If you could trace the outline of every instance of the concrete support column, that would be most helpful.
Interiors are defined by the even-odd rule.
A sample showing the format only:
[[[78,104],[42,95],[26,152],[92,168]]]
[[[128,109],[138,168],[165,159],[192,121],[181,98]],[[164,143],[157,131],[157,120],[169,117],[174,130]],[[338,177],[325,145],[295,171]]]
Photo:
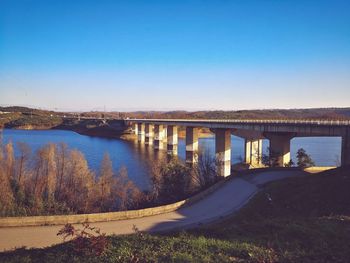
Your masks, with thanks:
[[[143,123],[139,123],[137,124],[138,128],[138,141],[142,143],[146,142],[145,141],[145,124]]]
[[[154,125],[152,124],[146,124],[145,127],[145,144],[152,145],[153,145],[154,129]]]
[[[134,126],[134,130],[133,130],[135,135],[138,135],[138,123],[134,123],[133,126]]]
[[[342,140],[341,165],[342,166],[350,165],[350,128],[346,128],[346,131],[344,136],[342,136]]]
[[[215,146],[216,152],[217,172],[218,176],[221,176],[225,177],[230,175],[231,173],[231,133],[230,129],[216,129],[215,134]]]
[[[163,137],[163,141],[165,145],[167,142],[167,126],[165,125],[163,125],[164,130]]]
[[[162,125],[154,125],[154,148],[158,150],[159,150],[163,149],[164,131],[164,126]]]
[[[171,125],[167,126],[167,153],[170,155],[177,155],[178,153],[178,127],[176,126],[169,126]]]
[[[245,163],[250,164],[254,166],[258,166],[261,164],[262,152],[262,139],[245,139]]]
[[[198,162],[198,128],[192,127],[186,127],[186,164],[192,165]]]
[[[274,160],[273,166],[283,167],[290,162],[290,140],[291,140],[293,136],[289,134],[288,134],[269,133],[266,137],[270,140],[270,160]]]

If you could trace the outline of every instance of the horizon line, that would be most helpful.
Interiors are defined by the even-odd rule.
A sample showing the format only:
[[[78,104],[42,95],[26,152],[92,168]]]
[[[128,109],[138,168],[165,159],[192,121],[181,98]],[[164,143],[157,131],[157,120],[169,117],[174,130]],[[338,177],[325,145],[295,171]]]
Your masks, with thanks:
[[[13,105],[7,104],[0,104],[0,107],[23,107],[37,110],[41,110],[59,112],[74,112],[78,113],[91,112],[110,112],[108,113],[115,112],[126,113],[131,112],[129,113],[144,112],[199,112],[212,111],[210,112],[219,111],[227,112],[238,111],[252,111],[275,110],[306,110],[315,109],[313,110],[320,109],[346,109],[350,108],[350,106],[342,106],[338,107],[334,106],[322,107],[306,107],[296,108],[298,107],[292,108],[261,108],[239,109],[233,109],[229,110],[221,109],[215,109],[211,108],[207,109],[185,109],[177,108],[179,109],[170,108],[158,109],[144,108],[136,109],[132,107],[128,109],[119,109],[114,108],[110,109],[103,109],[103,107],[99,107],[87,109],[82,109],[78,110],[76,109],[58,108],[40,107],[32,105],[24,104]]]

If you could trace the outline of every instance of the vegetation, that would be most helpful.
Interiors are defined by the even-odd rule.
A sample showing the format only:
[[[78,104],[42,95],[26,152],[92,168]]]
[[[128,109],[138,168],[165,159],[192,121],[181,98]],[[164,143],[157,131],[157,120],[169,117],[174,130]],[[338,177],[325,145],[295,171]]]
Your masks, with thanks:
[[[166,118],[207,119],[337,119],[341,120],[350,119],[350,108],[325,108],[321,109],[287,109],[251,110],[225,111],[197,111],[193,112],[181,111],[159,112],[132,112],[124,113],[126,117],[135,118]]]
[[[77,254],[88,256],[87,255],[95,256],[99,256],[106,251],[109,246],[110,242],[105,233],[101,233],[100,228],[90,226],[87,222],[82,224],[83,228],[82,229],[76,228],[71,224],[67,224],[56,234],[59,236],[63,236],[63,240],[67,241],[69,237],[74,250]]]
[[[62,123],[62,118],[58,116],[44,115],[38,115],[30,114],[23,113],[25,114],[22,114],[17,118],[6,123],[5,127],[10,128],[14,127],[19,128],[26,128],[24,129],[31,128],[41,129],[46,128],[51,128],[56,126]]]
[[[297,152],[297,166],[301,168],[306,168],[310,167],[315,166],[315,164],[311,157],[309,156],[303,148],[300,148]]]
[[[305,177],[285,179],[285,180],[268,184],[236,215],[212,225],[191,230],[164,234],[152,234],[141,233],[136,230],[136,234],[125,236],[109,236],[109,244],[104,252],[99,256],[92,256],[77,252],[74,248],[74,243],[67,243],[43,249],[19,249],[15,251],[0,254],[0,261],[5,262],[149,262],[318,262],[348,262],[350,257],[350,191],[350,180],[349,167],[344,167]]]
[[[0,147],[0,216],[14,216],[37,215],[103,212],[123,210],[140,207],[143,193],[128,179],[126,169],[122,167],[118,173],[114,173],[108,154],[104,156],[99,173],[97,175],[90,169],[82,153],[76,150],[69,150],[65,144],[48,144],[32,154],[30,148],[24,143],[17,143],[19,154],[15,157],[13,143],[9,143]]]
[[[84,112],[59,112],[15,106],[9,107],[0,107],[0,127],[19,129],[60,129],[71,130],[83,134],[91,136],[98,136],[112,138],[130,138],[130,131],[122,119],[129,118],[151,118],[196,119],[315,119],[350,120],[350,108],[335,108],[313,109],[297,109],[283,110],[279,109],[269,110],[252,110],[230,111],[197,111],[193,112],[181,111],[172,111],[168,112],[156,111],[122,112],[102,112],[98,111]],[[200,131],[203,135],[210,133],[209,128],[204,128]],[[179,136],[184,136],[184,130],[180,127],[179,132]]]
[[[0,127],[3,126],[7,128],[40,129],[45,129],[54,127],[62,123],[63,119],[62,120],[63,113],[28,108],[22,107],[12,106],[14,107],[0,107]]]
[[[41,127],[51,128],[61,124],[66,128],[74,124],[69,120],[62,117],[73,117],[82,116],[80,117],[123,119],[124,118],[171,118],[180,119],[184,118],[189,119],[321,119],[350,120],[350,108],[337,108],[305,109],[291,109],[287,110],[281,109],[259,110],[220,111],[197,111],[193,112],[181,111],[172,111],[168,112],[154,111],[122,112],[84,112],[80,113],[72,112],[57,112],[37,109],[33,109],[25,107],[11,106],[13,107],[0,107],[0,125],[12,128],[21,127],[30,125],[34,128],[43,128]]]
[[[308,155],[304,149],[300,148],[297,152],[297,161],[296,166],[302,169],[310,167],[315,166],[315,164],[310,155]],[[263,154],[261,160],[263,165],[264,165],[268,167],[277,167],[279,166],[278,159],[279,153],[271,151],[272,150],[268,149],[268,154]],[[291,167],[295,166],[294,162],[291,158],[289,162],[284,164],[284,167]]]
[[[261,158],[261,161],[264,166],[269,167],[277,167],[279,165],[278,160],[279,153],[272,151],[269,147],[267,150],[267,153],[264,153]]]
[[[24,143],[17,143],[18,154],[15,156],[13,143],[9,143],[0,147],[0,216],[20,216],[88,213],[118,211],[135,209],[170,203],[184,199],[213,184],[217,179],[214,161],[205,154],[200,159],[198,166],[190,168],[176,158],[169,160],[162,160],[154,162],[151,175],[152,183],[151,189],[147,192],[140,191],[128,177],[126,168],[122,166],[116,174],[113,170],[112,163],[107,153],[103,159],[98,174],[89,169],[87,162],[83,154],[76,150],[71,150],[64,144],[47,144],[36,152],[32,153],[28,145]]]
[[[152,188],[149,194],[149,200],[154,204],[159,205],[172,203],[186,198],[214,184],[219,178],[216,172],[215,161],[216,160],[210,157],[209,153],[205,152],[199,155],[198,164],[192,167],[188,166],[176,158],[172,158],[170,161],[163,159],[165,160],[156,161],[153,165],[151,174]]]

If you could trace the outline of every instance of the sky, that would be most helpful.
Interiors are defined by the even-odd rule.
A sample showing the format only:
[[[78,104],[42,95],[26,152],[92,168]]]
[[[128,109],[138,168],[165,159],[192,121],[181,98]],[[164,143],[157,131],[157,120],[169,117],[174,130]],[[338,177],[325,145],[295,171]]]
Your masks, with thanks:
[[[34,1],[28,0],[0,0],[0,106],[21,105],[56,110],[110,110],[123,111],[146,110],[227,110],[281,108],[350,107],[350,1],[294,0],[210,0],[193,1],[189,0],[165,1],[149,0],[145,1],[127,0],[123,1],[55,0]]]

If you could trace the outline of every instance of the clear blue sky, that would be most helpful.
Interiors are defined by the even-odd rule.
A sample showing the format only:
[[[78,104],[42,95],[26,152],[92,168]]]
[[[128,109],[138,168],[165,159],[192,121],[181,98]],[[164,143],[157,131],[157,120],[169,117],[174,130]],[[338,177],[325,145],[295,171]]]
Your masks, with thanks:
[[[249,1],[239,0],[211,1],[207,0],[197,1],[131,1],[73,1],[53,0],[37,1],[0,0],[0,105],[25,105],[64,110],[88,110],[92,109],[125,110],[151,109],[156,110],[185,109],[189,110],[206,109],[299,108],[308,107],[350,106],[350,1],[272,0]]]

